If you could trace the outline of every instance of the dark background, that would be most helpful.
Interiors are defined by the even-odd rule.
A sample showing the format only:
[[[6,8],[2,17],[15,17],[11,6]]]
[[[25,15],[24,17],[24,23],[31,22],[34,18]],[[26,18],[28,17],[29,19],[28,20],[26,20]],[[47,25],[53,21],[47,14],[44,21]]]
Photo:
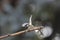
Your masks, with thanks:
[[[18,31],[25,30],[22,28],[22,26],[21,26],[24,23],[29,21],[29,18],[31,14],[33,15],[32,21],[33,21],[33,25],[37,26],[36,25],[50,25],[51,26],[52,25],[53,27],[57,27],[57,31],[59,31],[60,27],[57,26],[60,26],[60,0],[0,0],[0,35],[5,35],[5,34],[15,33],[15,32],[18,32]],[[9,37],[2,40],[39,40],[38,37],[35,35],[34,31],[33,32],[29,32],[18,36],[15,36],[15,37]],[[38,23],[35,22],[38,21]],[[56,28],[55,28],[56,29]],[[59,28],[59,29],[58,28]],[[60,32],[59,33],[60,33]]]

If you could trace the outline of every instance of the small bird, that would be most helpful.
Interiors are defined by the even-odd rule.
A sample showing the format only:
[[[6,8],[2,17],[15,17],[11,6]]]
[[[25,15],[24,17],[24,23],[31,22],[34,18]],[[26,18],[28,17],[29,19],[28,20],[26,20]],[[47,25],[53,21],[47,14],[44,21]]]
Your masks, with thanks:
[[[28,29],[33,28],[32,21],[32,14],[29,19],[29,22],[27,23],[23,23],[22,26],[23,27],[27,28],[28,26]]]
[[[37,36],[39,39],[43,39],[50,36],[52,34],[53,30],[51,27],[47,26],[44,26],[46,27],[42,26],[38,26],[40,27],[44,27],[41,29],[39,30],[35,30],[34,32]],[[34,25],[32,23],[32,14],[29,19],[29,23],[26,23],[22,24],[22,27],[28,27],[28,29],[30,29],[34,27]]]

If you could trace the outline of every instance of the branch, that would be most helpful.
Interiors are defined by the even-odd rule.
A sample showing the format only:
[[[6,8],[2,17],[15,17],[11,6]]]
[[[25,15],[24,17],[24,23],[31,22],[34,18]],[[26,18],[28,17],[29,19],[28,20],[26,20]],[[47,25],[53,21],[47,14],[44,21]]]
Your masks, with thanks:
[[[0,39],[5,39],[3,38],[11,37],[15,36],[20,35],[23,33],[30,32],[32,31],[42,29],[39,27],[34,27],[31,29],[27,29],[23,31],[18,32],[11,34],[0,36]]]

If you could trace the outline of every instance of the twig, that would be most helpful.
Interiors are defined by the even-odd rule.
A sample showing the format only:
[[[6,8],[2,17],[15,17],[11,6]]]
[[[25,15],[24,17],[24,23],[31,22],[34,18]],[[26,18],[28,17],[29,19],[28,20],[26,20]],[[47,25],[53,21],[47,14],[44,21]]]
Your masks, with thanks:
[[[15,36],[20,35],[23,33],[30,32],[32,31],[42,29],[39,27],[35,27],[31,29],[27,29],[23,31],[18,32],[11,34],[0,36],[0,39],[5,39],[3,38],[11,37]]]

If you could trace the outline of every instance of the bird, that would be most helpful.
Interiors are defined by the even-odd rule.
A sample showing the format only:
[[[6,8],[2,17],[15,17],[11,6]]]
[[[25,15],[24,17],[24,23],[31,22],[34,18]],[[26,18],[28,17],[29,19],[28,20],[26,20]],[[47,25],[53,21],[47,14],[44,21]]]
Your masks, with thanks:
[[[29,19],[29,22],[27,23],[23,23],[22,26],[23,27],[30,29],[33,28],[32,21],[32,14]]]
[[[43,27],[43,29],[39,30],[34,30],[34,32],[37,36],[39,39],[44,39],[50,36],[51,36],[52,32],[53,34],[53,29],[51,27],[47,26],[40,26],[38,27]],[[32,23],[32,14],[29,19],[29,22],[27,23],[23,23],[22,26],[23,27],[27,28],[26,27],[29,29],[34,27],[34,25]]]

